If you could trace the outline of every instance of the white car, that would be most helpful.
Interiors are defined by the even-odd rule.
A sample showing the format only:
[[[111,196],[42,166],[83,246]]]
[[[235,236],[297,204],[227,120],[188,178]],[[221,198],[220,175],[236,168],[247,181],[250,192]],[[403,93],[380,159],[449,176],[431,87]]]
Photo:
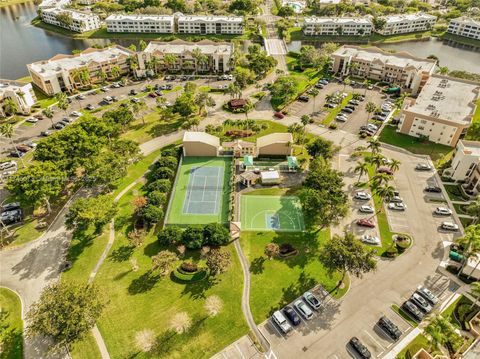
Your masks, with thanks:
[[[442,222],[441,227],[442,229],[447,230],[454,231],[458,231],[459,228],[457,224],[450,222]]]
[[[365,234],[361,236],[361,240],[363,243],[375,245],[380,245],[381,242],[379,238],[375,236],[366,234]]]
[[[36,123],[38,122],[38,119],[33,117],[32,118],[28,118],[26,121],[26,122],[35,124]]]
[[[82,113],[81,113],[77,111],[73,111],[70,115],[75,117],[79,117],[82,116]]]
[[[312,318],[313,316],[313,312],[304,301],[300,300],[296,300],[293,304],[295,308],[300,313],[302,317],[308,320]]]
[[[372,90],[373,88],[372,84],[371,86],[370,84],[367,88],[368,90]]]
[[[451,215],[453,211],[448,208],[442,207],[437,207],[435,210],[435,214],[440,215]]]
[[[335,117],[336,121],[343,122],[345,122],[349,119],[345,116],[336,115],[338,116]]]
[[[288,333],[292,328],[283,314],[279,311],[275,311],[272,316],[273,321],[279,326],[283,333]]]
[[[430,171],[432,168],[429,164],[425,163],[418,163],[415,168],[416,170],[423,171]]]
[[[372,129],[370,130],[376,131],[378,130],[378,126],[369,123],[367,126],[367,128]]]
[[[366,205],[362,205],[359,209],[360,212],[365,213],[374,213],[374,208],[372,206]]]
[[[365,192],[361,191],[355,193],[354,198],[360,200],[369,200],[371,199],[371,195]]]
[[[405,211],[407,207],[405,204],[400,202],[400,203],[393,202],[388,204],[388,208],[392,210]]]

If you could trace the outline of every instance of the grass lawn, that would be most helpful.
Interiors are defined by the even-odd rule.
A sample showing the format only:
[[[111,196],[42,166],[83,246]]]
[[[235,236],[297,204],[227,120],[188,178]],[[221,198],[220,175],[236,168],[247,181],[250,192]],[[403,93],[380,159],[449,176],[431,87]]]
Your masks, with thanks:
[[[24,244],[28,242],[36,239],[41,236],[44,232],[44,230],[40,230],[35,228],[38,224],[38,220],[33,218],[32,216],[29,216],[24,219],[23,225],[13,228],[14,233],[13,240],[10,241],[9,246],[16,246]]]
[[[143,120],[139,119],[133,122],[126,133],[121,136],[123,138],[133,140],[139,143],[142,143],[159,136],[176,131],[185,120],[180,116],[175,116],[172,118],[168,118],[162,119],[159,109],[154,109],[153,111],[143,116]]]
[[[340,275],[329,276],[317,258],[321,244],[331,235],[327,229],[318,234],[308,233],[301,233],[242,231],[241,236],[241,244],[246,256],[250,263],[251,281],[250,304],[254,320],[258,323],[262,322],[274,311],[282,307],[319,283],[335,297],[341,297],[348,289],[349,282],[343,289],[336,288]],[[264,254],[265,245],[272,242],[279,244],[286,243],[292,244],[299,252],[296,256],[286,259],[277,259],[269,260]]]
[[[404,134],[396,132],[396,127],[394,126],[386,125],[380,135],[379,140],[382,142],[406,149],[411,152],[416,154],[429,155],[436,164],[439,162],[444,160],[453,153],[454,148],[428,141],[421,141],[417,138]]]
[[[328,110],[329,112],[325,119],[321,122],[326,126],[328,126],[335,119],[336,115],[340,112],[343,107],[347,105],[349,101],[353,98],[353,94],[349,92],[348,96],[343,99],[341,103],[334,108]]]
[[[185,284],[178,283],[169,278],[162,278],[151,272],[151,257],[166,248],[160,246],[156,240],[155,229],[149,232],[142,247],[138,248],[131,247],[126,235],[133,225],[131,220],[134,209],[132,203],[136,188],[122,198],[119,204],[119,212],[116,218],[116,240],[109,255],[94,282],[107,294],[110,301],[104,315],[100,318],[98,325],[112,358],[123,358],[130,357],[143,358],[148,357],[137,351],[133,342],[136,332],[146,329],[153,330],[158,337],[161,352],[155,354],[155,358],[208,358],[249,331],[241,313],[242,272],[232,244],[225,248],[232,254],[232,265],[226,273],[197,283]],[[192,320],[192,327],[186,334],[178,335],[168,331],[171,318],[178,312],[187,312]],[[218,295],[224,303],[222,312],[214,318],[209,318],[203,308],[206,296]],[[186,252],[185,259],[198,259],[198,252]],[[132,271],[131,258],[136,258],[139,267],[137,271]]]
[[[227,223],[229,216],[230,182],[231,174],[231,158],[221,157],[184,157],[178,175],[178,181],[172,194],[173,198],[171,207],[165,222],[169,224],[185,225],[190,224],[205,224],[213,222],[223,223]],[[210,166],[214,170],[223,169],[223,178],[219,177],[208,177],[195,171],[195,188],[191,190],[192,182],[192,168],[205,169],[210,170]],[[211,196],[209,205],[216,206],[216,211],[203,211],[196,205],[203,206],[197,203],[196,196],[201,196],[203,200],[207,200],[207,196]],[[184,202],[188,200],[188,208],[189,213],[185,213]],[[218,186],[212,192],[207,186]],[[210,181],[218,181],[218,183],[211,184]],[[218,176],[215,172],[214,176]]]
[[[23,321],[21,317],[22,311],[20,298],[12,291],[6,288],[0,287],[0,314],[2,318],[2,335],[1,350],[0,354],[2,359],[18,359],[23,358]]]
[[[268,120],[255,120],[255,124],[260,125],[266,124],[268,127],[249,137],[242,138],[242,141],[255,142],[257,138],[273,133],[284,133],[288,131],[288,127],[280,123]],[[226,132],[230,130],[239,130],[240,128],[234,125],[228,126],[223,125],[222,133],[211,133],[219,137],[220,137],[222,142],[225,141],[231,141],[235,138],[226,135]]]
[[[442,313],[442,317],[443,316],[447,319],[458,329],[462,329],[462,325],[461,321],[463,320],[465,323],[472,319],[474,315],[478,312],[479,308],[477,305],[472,308],[472,301],[463,295],[459,297],[452,303],[447,307],[446,307]],[[458,313],[462,313],[466,316],[462,318],[458,318]]]
[[[472,119],[472,123],[480,123],[480,100],[477,100],[476,105],[476,109]],[[467,133],[466,138],[464,139],[474,140],[478,140],[478,138],[475,138],[475,134],[471,132],[473,131],[468,130]]]
[[[399,359],[408,359],[412,358],[414,354],[418,352],[421,348],[428,350],[431,346],[428,340],[423,334],[420,334],[414,338],[397,356],[396,358]]]
[[[449,196],[452,201],[465,201],[465,199],[462,195],[461,189],[459,184],[444,184],[444,186]]]
[[[101,358],[101,354],[97,344],[92,334],[89,332],[82,340],[74,344],[71,352],[70,353],[73,359],[94,359]]]
[[[450,40],[463,44],[470,45],[478,47],[480,47],[480,40],[478,40],[461,36],[456,35],[445,32],[442,36],[441,38],[444,39]]]
[[[293,196],[257,195],[249,195],[247,196],[241,196],[241,224],[243,230],[259,230],[267,231],[271,230],[282,231],[300,231],[304,230],[304,222],[300,203],[298,197]]]
[[[472,224],[473,223],[473,219],[469,218],[460,217],[460,222],[461,222],[463,227],[465,228]]]
[[[410,324],[414,328],[418,326],[418,323],[414,320],[401,308],[398,305],[394,304],[391,307],[393,311],[397,313],[399,315]]]

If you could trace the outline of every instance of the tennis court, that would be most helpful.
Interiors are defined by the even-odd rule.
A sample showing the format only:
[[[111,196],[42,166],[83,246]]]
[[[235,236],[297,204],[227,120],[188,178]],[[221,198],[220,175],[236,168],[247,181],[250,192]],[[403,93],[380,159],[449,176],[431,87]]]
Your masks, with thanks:
[[[231,168],[231,158],[211,157],[184,157],[178,173],[172,199],[172,202],[167,215],[166,223],[179,225],[216,223],[225,223],[228,221]]]
[[[241,226],[243,230],[260,230],[283,231],[303,231],[305,227],[300,202],[297,196],[271,196],[241,195]]]

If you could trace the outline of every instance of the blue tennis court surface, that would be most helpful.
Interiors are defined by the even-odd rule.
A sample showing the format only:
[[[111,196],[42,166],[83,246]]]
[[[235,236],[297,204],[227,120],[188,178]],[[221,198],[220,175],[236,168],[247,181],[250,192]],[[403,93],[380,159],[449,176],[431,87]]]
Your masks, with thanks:
[[[191,168],[183,210],[183,214],[217,214],[220,208],[223,188],[224,168],[222,167],[207,167],[195,167]]]

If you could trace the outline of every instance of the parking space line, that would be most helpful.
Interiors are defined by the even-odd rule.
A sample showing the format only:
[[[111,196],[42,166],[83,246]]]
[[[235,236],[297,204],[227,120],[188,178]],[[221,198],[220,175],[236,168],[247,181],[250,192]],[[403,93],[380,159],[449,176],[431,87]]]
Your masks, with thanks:
[[[385,348],[368,332],[365,329],[364,332],[379,346],[380,346],[381,349],[383,349],[381,353],[383,353],[383,352]]]
[[[285,335],[282,331],[278,329],[276,325],[270,321],[268,322],[280,336],[284,340],[286,340]],[[266,335],[268,335],[268,333],[263,333]]]
[[[245,357],[240,349],[237,344],[238,343],[234,343],[234,345],[237,350],[243,359],[245,359]]]

